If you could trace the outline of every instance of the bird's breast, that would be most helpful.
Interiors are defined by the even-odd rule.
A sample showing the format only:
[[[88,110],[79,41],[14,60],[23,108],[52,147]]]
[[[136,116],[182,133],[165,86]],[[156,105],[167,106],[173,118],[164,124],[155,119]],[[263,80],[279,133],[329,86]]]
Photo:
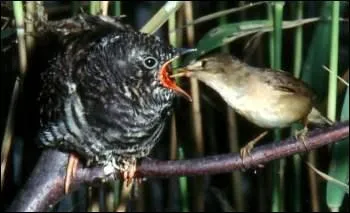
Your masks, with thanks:
[[[237,99],[235,105],[234,104],[236,110],[250,121],[263,128],[281,128],[289,126],[293,123],[301,120],[307,116],[310,111],[312,106],[311,99],[303,96],[299,96],[291,94],[274,94],[274,91],[269,94],[264,96],[243,96],[239,99]]]
[[[310,111],[312,105],[311,103],[311,99],[306,97],[291,93],[282,93],[269,87],[253,87],[249,86],[236,88],[238,87],[224,85],[218,86],[218,83],[214,87],[224,100],[237,112],[251,122],[263,128],[282,128],[288,126],[297,121],[298,121],[307,116]]]

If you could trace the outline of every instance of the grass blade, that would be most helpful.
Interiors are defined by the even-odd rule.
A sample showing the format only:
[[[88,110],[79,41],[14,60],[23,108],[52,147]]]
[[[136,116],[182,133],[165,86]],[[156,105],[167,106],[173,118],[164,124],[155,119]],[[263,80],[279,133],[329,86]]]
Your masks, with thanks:
[[[218,12],[213,13],[196,19],[196,20],[186,23],[185,25],[173,30],[174,31],[169,31],[169,33],[173,33],[175,30],[178,31],[184,28],[197,24],[201,23],[217,18],[223,17],[230,14],[248,9],[249,8],[261,5],[269,2],[267,1],[262,1],[264,2],[251,3],[241,7],[228,9],[226,10],[222,10]]]
[[[32,35],[28,35],[32,33],[34,33],[34,26],[33,22],[27,22],[26,25],[26,32],[29,34],[26,36],[26,45],[27,53],[28,57],[29,57],[33,47],[34,47],[34,38]],[[32,20],[34,19],[33,15],[35,12],[36,6],[34,1],[30,1],[26,2],[26,19],[28,20]]]
[[[274,44],[275,48],[274,50],[275,62],[273,67],[276,69],[281,69],[282,65],[282,34],[283,18],[283,14],[284,2],[276,2],[274,5],[274,12],[275,10],[274,19]]]
[[[300,26],[296,28],[295,41],[295,46],[294,53],[295,51],[294,64],[294,72],[293,70],[294,75],[296,78],[300,78],[301,71],[302,65],[303,51],[302,53],[303,35],[303,30],[301,26]],[[303,17],[303,3],[302,1],[298,1],[296,7],[296,19],[301,20]]]
[[[101,11],[102,15],[107,16],[108,15],[108,11],[109,1],[101,1],[100,4]]]
[[[340,6],[340,2],[336,1],[332,3],[332,15],[331,36],[330,61],[330,70],[332,70],[332,73],[330,73],[329,78],[328,100],[328,105],[327,114],[329,119],[333,121],[335,121],[336,117],[337,95],[337,83],[338,67],[339,33],[339,24]]]
[[[158,30],[169,18],[170,15],[175,12],[182,6],[184,2],[178,1],[167,1],[165,5],[145,24],[141,29],[140,31],[146,33],[152,34]]]
[[[176,160],[177,156],[178,144],[177,132],[176,119],[176,112],[174,112],[171,119],[170,141],[169,151],[171,160]],[[168,197],[169,201],[168,203],[172,203],[174,199],[174,195],[178,193],[178,191],[188,191],[188,188],[186,188],[182,189],[180,185],[178,184],[179,180],[178,178],[170,178],[168,187],[169,193]],[[169,42],[172,46],[177,47],[182,45],[178,42],[179,37],[178,37],[177,33],[171,33],[167,35],[169,36]],[[176,27],[177,20],[176,19],[176,13],[172,13],[169,17],[168,23],[168,27],[169,31],[175,29]],[[180,63],[179,59],[174,61],[171,65],[174,67],[178,67],[179,63]],[[179,199],[183,200],[187,199],[187,197],[183,197],[181,196],[185,194],[180,193],[181,198]],[[176,77],[176,81],[179,86],[180,84],[180,79]],[[187,187],[186,183],[183,187]],[[180,12],[182,12],[181,9]],[[179,205],[178,202],[177,205]]]
[[[3,189],[4,179],[5,174],[7,166],[7,162],[11,146],[13,141],[14,123],[14,118],[16,106],[18,99],[18,97],[22,87],[22,83],[21,78],[17,78],[15,82],[13,90],[5,129],[3,139],[1,151],[1,189]],[[27,59],[25,39],[24,22],[24,17],[23,2],[19,1],[14,1],[13,3],[15,20],[16,22],[18,41],[19,63],[19,72],[22,77],[25,75],[27,67]]]
[[[97,15],[100,11],[100,2],[98,1],[90,1],[90,8],[89,8],[91,16],[92,15]]]
[[[273,54],[269,54],[275,57],[270,61],[274,63],[271,64],[272,68],[277,69],[281,69],[282,60],[282,40],[283,18],[283,14],[284,2],[274,2],[273,9],[274,9],[273,20],[273,27],[274,25],[273,38],[269,41],[274,43],[273,48],[275,48],[269,51],[273,51]],[[275,181],[273,181],[272,207],[272,212],[278,212],[283,211],[284,207],[284,187],[285,159],[282,159],[273,163],[273,174]],[[274,131],[274,141],[280,141],[281,137],[281,133],[278,129]]]
[[[322,101],[327,94],[327,81],[328,73],[321,70],[323,70],[322,66],[328,62],[329,58],[330,49],[330,45],[331,23],[328,21],[332,14],[332,2],[328,1],[322,3],[321,12],[321,20],[317,25],[312,38],[304,65],[303,66],[303,70],[301,74],[302,79],[314,90],[318,98],[318,101]],[[320,205],[314,202],[318,200],[318,192],[314,192],[312,200],[312,210],[317,211]],[[312,179],[316,179],[315,174],[310,170],[308,170],[309,175]],[[314,183],[316,181],[311,181],[312,188],[317,189],[318,184]],[[316,152],[311,152],[308,158],[317,158],[314,156]],[[341,4],[341,10],[344,9],[345,4]],[[316,166],[317,161],[312,162],[312,164]]]
[[[187,183],[188,181],[186,176],[178,178],[180,179],[180,183],[181,199],[182,212],[189,212],[188,198],[188,185]],[[179,147],[179,155],[178,159],[180,160],[185,159],[184,152],[182,148],[183,147]]]
[[[292,184],[298,187],[294,187],[292,191],[293,195],[292,194],[293,200],[292,198],[293,207],[295,212],[300,212],[301,210],[301,174],[301,159],[299,155],[294,155],[293,157],[294,173],[294,184]],[[295,38],[294,61],[294,67],[293,65],[294,70],[293,73],[296,78],[300,78],[301,71],[302,65],[303,51],[302,53],[303,43],[303,31],[302,27],[296,27]],[[303,3],[302,1],[298,1],[294,8],[295,8],[295,13],[296,19],[300,20],[301,19],[303,18]],[[292,134],[297,130],[300,125],[293,125],[291,131],[292,129],[291,134]]]
[[[198,157],[203,156],[204,152],[204,145],[202,120],[200,97],[200,92],[199,83],[197,79],[191,78],[190,80],[191,90],[192,100],[193,98],[192,107],[192,113],[193,123],[192,127],[195,144],[195,150]],[[193,211],[204,212],[204,202],[205,198],[204,191],[204,177],[193,177],[193,184],[194,190],[193,194],[194,196],[192,200],[193,204]],[[186,1],[184,5],[185,17],[186,23],[193,21],[193,11],[192,2]],[[190,47],[194,47],[194,43],[195,35],[194,26],[189,26],[186,28],[187,42]]]
[[[310,86],[315,92],[318,98],[318,101],[321,101],[323,97],[327,96],[328,88],[326,87],[328,74],[329,73],[321,71],[323,69],[322,66],[328,63],[330,51],[330,39],[331,23],[328,21],[332,14],[332,1],[326,1],[322,3],[320,16],[320,20],[317,24],[316,28],[313,34],[306,57],[301,76],[302,80],[309,84]],[[346,4],[340,4],[340,10],[344,13]]]
[[[119,1],[114,1],[113,14],[115,16],[120,16],[121,14],[121,2]]]
[[[321,20],[317,25],[312,38],[307,54],[301,75],[301,79],[307,83],[315,92],[319,98],[323,97],[327,93],[325,85],[326,83],[326,73],[320,71],[322,64],[326,63],[327,57],[329,53],[329,38],[330,26],[329,22],[324,20],[329,18],[331,14],[331,6],[330,2],[323,2],[321,9]],[[315,173],[309,169],[308,172],[311,194],[311,201],[312,211],[316,211],[319,210],[318,195],[318,184],[315,183],[316,179],[317,179]],[[313,165],[317,167],[316,156],[317,152],[314,151],[309,153],[308,157],[308,161]]]
[[[237,126],[236,113],[228,104],[227,107],[227,118],[228,132],[229,148],[231,153],[234,153],[239,151],[239,144]],[[237,211],[241,212],[244,211],[244,200],[245,202],[242,186],[242,173],[240,172],[232,172],[231,179],[232,183],[232,187],[231,192],[234,195],[232,200],[231,205],[235,204]],[[221,16],[219,20],[219,24],[222,25],[227,24],[227,16]],[[221,47],[221,51],[224,52],[229,52],[229,45],[225,45]],[[219,5],[220,9],[222,9],[226,7],[227,2],[222,1]],[[243,6],[239,8],[246,7],[244,6]]]
[[[273,67],[275,63],[274,61],[275,59],[275,55],[274,57],[275,51],[274,52],[275,47],[274,38],[274,33],[269,33],[269,54],[270,66]],[[272,5],[268,5],[267,8],[267,12],[269,23],[272,27],[273,25],[274,20],[273,17],[273,7]]]
[[[248,21],[243,21],[236,23],[224,24],[214,28],[209,31],[197,42],[196,47],[198,51],[191,53],[190,52],[186,58],[186,63],[214,49],[230,43],[240,38],[257,33],[260,33],[273,31],[273,24],[268,20],[252,20]],[[282,29],[287,29],[292,28],[306,24],[315,22],[319,20],[319,18],[309,18],[298,21],[283,21]]]
[[[343,141],[337,142],[339,143],[334,144],[332,152],[332,158],[329,169],[328,175],[340,181],[348,184],[349,178],[349,137]],[[339,211],[340,208],[344,200],[345,194],[346,192],[335,183],[331,181],[327,181],[326,198],[328,208],[332,211]],[[349,119],[349,88],[348,86],[342,109],[341,116],[341,120],[344,121]]]

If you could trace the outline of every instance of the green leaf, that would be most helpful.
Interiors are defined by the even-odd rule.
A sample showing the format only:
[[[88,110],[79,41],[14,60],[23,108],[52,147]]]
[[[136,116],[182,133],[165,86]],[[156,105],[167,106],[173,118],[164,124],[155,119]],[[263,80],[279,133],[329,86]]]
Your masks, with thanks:
[[[198,51],[188,55],[186,58],[185,62],[188,62],[199,57],[200,56],[214,49],[225,45],[239,38],[256,33],[260,33],[272,31],[273,29],[272,23],[268,20],[251,20],[249,21],[244,21],[237,23],[224,24],[219,26],[212,29],[203,36],[199,41],[196,46]],[[318,21],[318,18],[311,18],[307,19],[293,21],[283,21],[283,25],[282,28],[284,29],[296,27],[301,25]]]
[[[335,0],[332,4],[332,14],[331,33],[330,38],[331,42],[330,47],[329,66],[332,71],[329,75],[328,94],[327,117],[332,120],[336,120],[337,106],[337,86],[338,78],[337,80],[338,72],[338,66],[339,58],[338,60],[339,52],[339,24],[340,6],[340,2],[336,1]]]
[[[216,48],[224,45],[232,41],[237,38],[243,37],[243,36],[255,33],[267,27],[271,27],[270,21],[265,20],[257,20],[253,21],[245,21],[237,23],[229,24],[225,24],[215,28],[211,30],[202,37],[197,44],[197,52],[193,53],[194,56],[202,55]]]
[[[231,14],[249,9],[250,8],[262,5],[263,4],[269,3],[269,1],[261,1],[263,2],[259,2],[246,4],[244,6],[235,8],[225,9],[222,8],[220,11],[216,12],[197,18],[197,19],[182,26],[172,30],[169,30],[169,34],[187,27],[191,26],[208,21],[213,19],[220,18],[220,17],[227,18],[228,15]]]
[[[183,212],[187,212],[189,211],[188,196],[188,181],[186,176],[184,176],[179,178],[180,186],[181,196],[182,210]],[[180,146],[178,149],[178,159],[181,160],[185,159],[184,151],[182,147]]]
[[[332,152],[332,159],[331,161],[328,175],[340,181],[348,184],[349,178],[349,138],[347,138],[334,144]],[[336,183],[329,181],[327,183],[326,196],[327,204],[331,211],[338,211],[341,206],[343,202],[346,191]],[[341,120],[344,121],[349,120],[349,88],[348,86],[342,109],[341,116]]]
[[[344,121],[348,120],[349,118],[349,88],[348,86],[347,91],[343,105],[342,111],[341,114],[341,120]]]
[[[320,15],[321,19],[318,23],[313,35],[306,57],[302,72],[301,78],[310,85],[310,87],[314,90],[318,97],[324,97],[327,95],[328,87],[327,88],[329,74],[322,69],[322,65],[326,65],[329,63],[330,45],[330,37],[331,23],[330,18],[332,14],[332,1],[325,1],[322,6]],[[345,4],[340,4],[340,9],[341,13],[345,11]]]
[[[90,1],[90,14],[93,15],[97,15],[99,13],[100,7],[100,2],[98,1]]]

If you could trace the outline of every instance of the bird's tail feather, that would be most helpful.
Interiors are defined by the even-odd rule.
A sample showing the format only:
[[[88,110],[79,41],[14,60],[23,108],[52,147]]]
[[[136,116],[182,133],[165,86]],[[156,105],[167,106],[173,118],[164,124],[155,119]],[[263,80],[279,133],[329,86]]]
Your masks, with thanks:
[[[307,118],[308,122],[315,124],[324,125],[332,125],[335,123],[329,119],[325,116],[320,113],[315,107],[313,107]]]

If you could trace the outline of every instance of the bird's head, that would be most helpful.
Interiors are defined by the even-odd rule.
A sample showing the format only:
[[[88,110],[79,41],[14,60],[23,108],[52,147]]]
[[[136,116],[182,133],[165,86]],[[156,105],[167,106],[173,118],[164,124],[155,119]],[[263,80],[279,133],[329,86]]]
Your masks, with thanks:
[[[194,51],[194,49],[175,48],[160,39],[156,36],[136,31],[131,27],[109,17],[89,17],[82,17],[87,29],[75,30],[79,32],[64,37],[64,40],[67,44],[67,52],[66,56],[72,56],[76,59],[69,58],[78,71],[80,80],[83,85],[99,85],[100,95],[104,93],[115,93],[136,101],[141,104],[142,100],[146,98],[157,103],[167,103],[174,98],[177,93],[191,99],[189,95],[179,87],[176,84],[168,75],[173,73],[170,64],[173,60],[180,56],[189,52]],[[80,69],[80,64],[87,68]]]
[[[190,76],[202,75],[204,74],[209,75],[213,75],[212,76],[224,73],[226,70],[225,68],[232,65],[233,60],[233,56],[229,54],[223,53],[217,53],[219,54],[214,54],[200,58],[200,59],[195,61],[191,63],[185,67],[181,68],[181,72],[177,74],[171,76],[171,77]]]
[[[169,78],[169,74],[172,74],[171,62],[175,59],[187,53],[196,50],[194,49],[176,48],[167,44],[157,37],[155,36],[135,31],[125,31],[108,35],[105,39],[106,44],[104,45],[103,41],[100,42],[100,48],[105,48],[104,52],[110,60],[106,62],[112,64],[106,67],[112,67],[115,76],[123,82],[125,86],[130,88],[129,91],[140,90],[139,94],[144,93],[141,91],[148,91],[152,93],[153,97],[168,100],[172,98],[177,94],[184,96],[191,101],[191,97],[177,85],[173,79]]]

